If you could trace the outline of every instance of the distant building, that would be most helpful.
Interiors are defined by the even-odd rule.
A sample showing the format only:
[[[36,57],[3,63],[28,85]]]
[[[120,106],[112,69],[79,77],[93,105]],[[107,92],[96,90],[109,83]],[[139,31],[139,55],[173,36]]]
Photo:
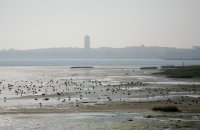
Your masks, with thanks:
[[[84,48],[85,50],[89,50],[90,48],[90,38],[87,34],[84,38]]]

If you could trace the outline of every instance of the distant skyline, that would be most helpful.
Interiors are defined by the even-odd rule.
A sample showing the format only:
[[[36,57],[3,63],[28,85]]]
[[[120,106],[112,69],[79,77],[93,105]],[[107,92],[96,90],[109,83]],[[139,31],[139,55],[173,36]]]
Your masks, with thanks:
[[[131,46],[139,46],[143,44],[146,46],[174,47],[179,48],[190,48],[193,46],[200,46],[200,0],[41,0],[0,0],[0,49],[7,49],[11,48],[23,50],[26,49],[45,48],[60,47],[73,47],[84,48],[84,37],[87,33],[91,39],[91,48],[106,47],[110,47],[117,48]]]

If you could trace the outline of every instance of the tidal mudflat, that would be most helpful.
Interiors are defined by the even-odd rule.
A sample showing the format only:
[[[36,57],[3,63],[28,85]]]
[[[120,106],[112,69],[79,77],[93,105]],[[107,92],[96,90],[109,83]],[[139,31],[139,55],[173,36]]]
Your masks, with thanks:
[[[0,129],[23,130],[29,129],[76,130],[122,130],[145,129],[191,129],[198,130],[200,127],[200,78],[171,78],[164,75],[153,74],[161,71],[158,69],[143,69],[128,67],[108,67],[78,68],[72,69],[69,67],[28,67],[0,67]],[[152,109],[156,107],[165,107],[170,106],[176,107],[179,111],[173,112],[153,111]]]

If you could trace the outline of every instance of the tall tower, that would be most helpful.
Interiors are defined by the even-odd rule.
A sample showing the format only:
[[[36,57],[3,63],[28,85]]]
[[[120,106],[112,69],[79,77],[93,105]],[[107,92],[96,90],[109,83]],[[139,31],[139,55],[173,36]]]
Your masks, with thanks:
[[[90,38],[87,34],[84,38],[84,48],[85,50],[89,50],[90,48]]]

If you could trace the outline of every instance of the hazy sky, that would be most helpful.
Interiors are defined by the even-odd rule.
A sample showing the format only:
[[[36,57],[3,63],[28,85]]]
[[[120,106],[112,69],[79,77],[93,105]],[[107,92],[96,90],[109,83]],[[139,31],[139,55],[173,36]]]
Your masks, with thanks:
[[[83,47],[83,37],[88,33],[91,37],[91,47],[109,46],[114,47],[137,46],[143,44],[147,46],[172,46],[182,48],[187,48],[196,45],[200,45],[200,0],[0,0],[0,49],[10,48],[21,49],[41,48],[60,47]]]

